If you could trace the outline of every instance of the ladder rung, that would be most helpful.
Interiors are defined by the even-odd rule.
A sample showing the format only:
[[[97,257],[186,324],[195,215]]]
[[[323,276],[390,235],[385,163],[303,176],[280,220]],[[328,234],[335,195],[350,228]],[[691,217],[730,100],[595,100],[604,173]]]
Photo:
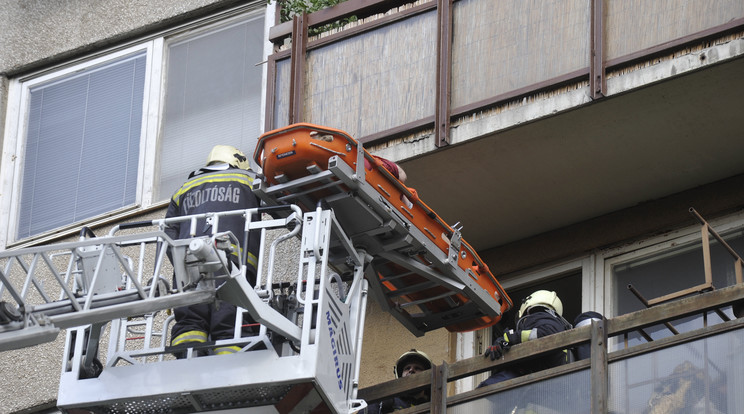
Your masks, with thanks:
[[[434,282],[430,281],[426,281],[426,282],[413,285],[403,288],[398,289],[389,293],[388,296],[393,297],[401,296],[406,295],[427,289],[437,286],[438,284]]]
[[[484,316],[484,315],[472,301],[452,309],[435,312],[425,312],[411,315],[412,319],[427,320],[438,320],[442,322],[444,326],[451,323],[454,320],[468,320],[479,317]]]
[[[418,305],[431,302],[451,296],[456,294],[458,292],[450,291],[440,295],[420,300],[404,303],[403,303],[399,305],[402,309],[403,308],[411,306]]]
[[[298,199],[302,199],[306,196],[315,192],[326,189],[326,188],[337,187],[343,184],[343,182],[337,180],[335,181],[331,181],[319,186],[300,192],[296,192],[283,196],[277,198],[278,201],[283,202],[297,198]]]
[[[384,276],[378,280],[381,282],[390,281],[392,281],[408,276],[417,274],[414,272],[405,272],[407,273],[402,273],[388,276]]]

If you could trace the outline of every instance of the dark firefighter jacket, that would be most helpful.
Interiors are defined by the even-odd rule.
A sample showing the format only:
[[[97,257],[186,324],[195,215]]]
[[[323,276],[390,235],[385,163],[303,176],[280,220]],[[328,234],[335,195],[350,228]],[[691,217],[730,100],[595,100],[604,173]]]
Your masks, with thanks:
[[[191,173],[190,177],[172,197],[165,218],[206,213],[255,208],[259,206],[259,201],[251,190],[253,179],[252,172],[235,168],[229,168],[221,170],[214,170],[209,167],[205,167]],[[245,220],[242,216],[229,216],[220,218],[218,232],[231,231],[240,243],[243,244]],[[249,237],[246,263],[250,272],[255,274],[259,241],[259,237]],[[172,238],[179,239],[192,237],[189,233],[190,227],[189,222],[175,223],[164,231]],[[212,227],[203,219],[197,223],[195,236],[211,235]],[[242,246],[240,251],[235,245],[233,261],[237,262],[239,250],[242,255],[242,248],[246,246]]]
[[[543,337],[570,329],[571,327],[565,320],[548,312],[538,311],[524,316],[518,321],[516,333],[504,333],[505,337],[511,345],[515,345],[519,343]],[[565,350],[556,350],[542,357],[527,361],[519,367],[520,374],[524,374],[534,372],[564,364],[567,362],[567,354]]]

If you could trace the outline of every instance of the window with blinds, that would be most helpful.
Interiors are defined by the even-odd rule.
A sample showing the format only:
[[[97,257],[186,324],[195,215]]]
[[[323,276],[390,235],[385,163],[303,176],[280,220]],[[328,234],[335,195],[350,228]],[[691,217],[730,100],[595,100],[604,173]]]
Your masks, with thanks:
[[[25,146],[19,214],[16,238],[24,238],[126,206],[134,204],[136,200],[146,58],[143,52],[31,88]]]

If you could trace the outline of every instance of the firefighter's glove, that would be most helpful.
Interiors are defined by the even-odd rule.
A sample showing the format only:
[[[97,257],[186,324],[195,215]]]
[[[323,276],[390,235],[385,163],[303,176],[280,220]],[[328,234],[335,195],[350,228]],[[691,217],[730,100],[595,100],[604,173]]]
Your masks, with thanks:
[[[499,337],[494,343],[494,344],[487,348],[486,353],[485,351],[484,357],[490,358],[492,362],[496,360],[496,359],[500,359],[506,351],[508,351],[510,344],[503,339]]]
[[[506,332],[505,332],[503,336],[503,340],[509,344],[509,346],[520,344],[522,341],[521,333],[519,332],[515,332],[514,330],[510,330]]]

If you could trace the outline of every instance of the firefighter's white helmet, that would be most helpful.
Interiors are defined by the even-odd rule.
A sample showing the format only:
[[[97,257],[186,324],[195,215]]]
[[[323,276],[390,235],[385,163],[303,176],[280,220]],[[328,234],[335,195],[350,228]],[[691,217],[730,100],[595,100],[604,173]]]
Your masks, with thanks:
[[[432,365],[432,362],[428,355],[421,351],[415,349],[411,349],[411,350],[404,353],[397,359],[396,363],[393,368],[394,376],[396,379],[403,375],[403,371],[406,365],[411,362],[414,361],[418,362],[424,369],[424,370],[431,369]]]
[[[246,170],[250,170],[250,163],[247,156],[241,151],[234,146],[226,145],[216,145],[211,150],[207,158],[207,165],[219,162],[223,162],[235,167]]]
[[[557,315],[562,316],[563,310],[563,306],[561,300],[554,291],[542,290],[538,290],[526,297],[523,301],[518,313],[518,318],[520,318],[524,315],[529,312],[530,309],[538,306],[547,308],[553,310]]]

